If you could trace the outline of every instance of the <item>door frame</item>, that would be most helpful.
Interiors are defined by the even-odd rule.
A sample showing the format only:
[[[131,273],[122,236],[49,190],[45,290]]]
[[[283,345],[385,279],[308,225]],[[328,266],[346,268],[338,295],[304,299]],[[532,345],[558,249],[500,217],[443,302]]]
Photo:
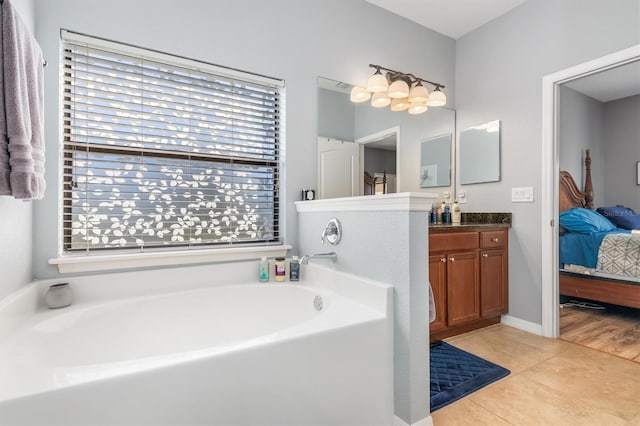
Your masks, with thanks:
[[[400,180],[398,170],[400,170],[400,126],[394,126],[354,140],[357,145],[358,143],[359,151],[359,174],[360,178],[359,191],[358,195],[364,195],[364,149],[366,144],[379,140],[390,135],[395,134],[396,138],[396,192],[401,192],[397,189],[400,188]]]
[[[640,59],[640,44],[599,58],[544,76],[542,84],[542,157],[541,208],[542,288],[542,332],[544,336],[555,338],[559,336],[559,297],[558,220],[559,211],[558,204],[559,167],[558,138],[558,95],[559,85],[573,80],[635,61]]]

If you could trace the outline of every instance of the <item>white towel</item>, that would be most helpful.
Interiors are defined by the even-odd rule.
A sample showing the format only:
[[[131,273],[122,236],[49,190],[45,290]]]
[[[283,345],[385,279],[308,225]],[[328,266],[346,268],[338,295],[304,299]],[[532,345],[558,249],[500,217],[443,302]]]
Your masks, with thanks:
[[[2,2],[2,28],[0,32],[2,39],[2,61],[0,69],[1,78],[0,115],[0,195],[11,195],[19,199],[39,199],[43,197],[45,189],[44,170],[44,121],[43,67],[44,61],[41,49],[8,0]]]
[[[429,291],[429,323],[433,322],[436,318],[436,311],[432,288],[430,284],[431,283],[428,283]]]

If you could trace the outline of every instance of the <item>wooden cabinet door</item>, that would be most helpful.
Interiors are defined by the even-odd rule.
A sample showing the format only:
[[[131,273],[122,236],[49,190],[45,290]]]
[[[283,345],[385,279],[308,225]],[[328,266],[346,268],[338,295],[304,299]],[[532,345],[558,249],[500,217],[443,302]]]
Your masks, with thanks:
[[[447,306],[446,302],[447,290],[447,279],[446,275],[447,269],[447,259],[445,254],[429,255],[429,279],[433,293],[435,307],[436,309],[436,317],[434,321],[430,323],[430,331],[431,333],[445,329],[447,325],[446,320],[446,310]]]
[[[481,252],[480,279],[481,316],[484,318],[490,317],[508,312],[508,276],[507,255],[505,250],[485,250]]]
[[[447,259],[447,322],[449,326],[465,323],[480,318],[480,314],[479,271],[479,256],[477,251],[472,252],[463,252],[448,254]]]

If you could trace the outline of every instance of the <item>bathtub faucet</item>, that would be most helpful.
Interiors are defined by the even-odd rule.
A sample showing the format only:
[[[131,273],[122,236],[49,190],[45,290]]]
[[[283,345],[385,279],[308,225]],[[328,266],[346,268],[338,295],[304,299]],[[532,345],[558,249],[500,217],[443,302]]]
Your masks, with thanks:
[[[337,259],[337,254],[334,252],[331,252],[327,253],[320,253],[309,255],[303,255],[301,258],[300,263],[303,264],[308,264],[309,259],[314,258],[320,258],[331,259],[334,263]]]

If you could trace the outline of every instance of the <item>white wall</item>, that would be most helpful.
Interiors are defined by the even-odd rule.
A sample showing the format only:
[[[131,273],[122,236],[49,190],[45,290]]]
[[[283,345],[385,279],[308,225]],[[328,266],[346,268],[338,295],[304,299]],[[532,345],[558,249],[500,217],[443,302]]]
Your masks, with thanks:
[[[541,325],[541,256],[550,252],[541,246],[541,207],[540,203],[541,167],[542,77],[566,68],[640,43],[640,3],[636,0],[529,0],[528,2],[458,40],[456,44],[456,106],[459,129],[497,119],[501,120],[502,180],[496,183],[469,185],[462,187],[468,192],[469,204],[463,206],[463,211],[511,211],[513,215],[513,226],[510,233],[509,273],[510,285],[510,316]],[[533,186],[535,203],[510,203],[511,187]]]
[[[591,168],[592,172],[592,181],[594,189],[594,206],[602,206],[605,190],[604,184],[605,178],[604,169],[605,159],[604,153],[606,149],[604,140],[605,134],[604,103],[565,86],[561,85],[559,91],[559,121],[558,126],[559,158],[560,170],[567,170],[573,177],[580,189],[584,189],[585,178],[584,157],[586,149],[590,149],[592,160]]]
[[[2,274],[0,281],[0,299],[30,281],[32,277],[32,225],[33,205],[41,201],[29,202],[17,200],[10,197],[0,197],[0,243],[0,270]],[[11,0],[12,4],[29,30],[33,31],[35,26],[34,0]]]
[[[605,160],[604,199],[602,205],[612,205],[621,204],[640,212],[640,188],[637,184],[637,168],[636,164],[640,159],[640,94],[610,102],[604,103],[604,115],[605,129],[603,141],[605,146],[604,153]]]
[[[427,229],[427,209],[435,199],[423,199],[424,209],[408,208],[408,199],[397,198],[392,207],[377,209],[380,197],[360,197],[366,199],[356,208],[329,204],[332,200],[320,200],[314,203],[329,207],[321,212],[299,212],[299,228],[308,232],[300,232],[300,248],[304,254],[320,253],[333,251],[337,253],[336,267],[340,270],[371,278],[394,286],[394,397],[395,415],[408,424],[429,424],[420,421],[429,415],[428,300],[427,273],[428,246]],[[335,246],[320,243],[319,235],[333,216],[341,221],[343,233],[341,242]],[[304,264],[300,272],[304,280]],[[319,259],[310,262],[324,262]],[[397,207],[407,205],[407,209]]]
[[[87,1],[83,0],[36,0],[36,34],[50,63],[45,73],[46,94],[47,178],[50,188],[44,201],[36,206],[34,213],[35,232],[39,240],[34,249],[34,274],[38,277],[55,277],[58,272],[47,264],[48,259],[57,255],[57,213],[60,199],[56,193],[58,124],[59,120],[58,81],[59,32],[62,28],[146,47],[284,79],[286,83],[285,173],[284,230],[286,242],[295,245],[297,241],[296,217],[292,202],[299,199],[301,188],[314,188],[316,183],[317,99],[316,80],[318,76],[349,82],[365,82],[371,73],[368,64],[375,63],[423,76],[446,85],[447,96],[454,100],[454,40],[399,17],[361,0],[272,0],[268,1],[252,0],[136,0]],[[416,55],[416,46],[426,54]]]

